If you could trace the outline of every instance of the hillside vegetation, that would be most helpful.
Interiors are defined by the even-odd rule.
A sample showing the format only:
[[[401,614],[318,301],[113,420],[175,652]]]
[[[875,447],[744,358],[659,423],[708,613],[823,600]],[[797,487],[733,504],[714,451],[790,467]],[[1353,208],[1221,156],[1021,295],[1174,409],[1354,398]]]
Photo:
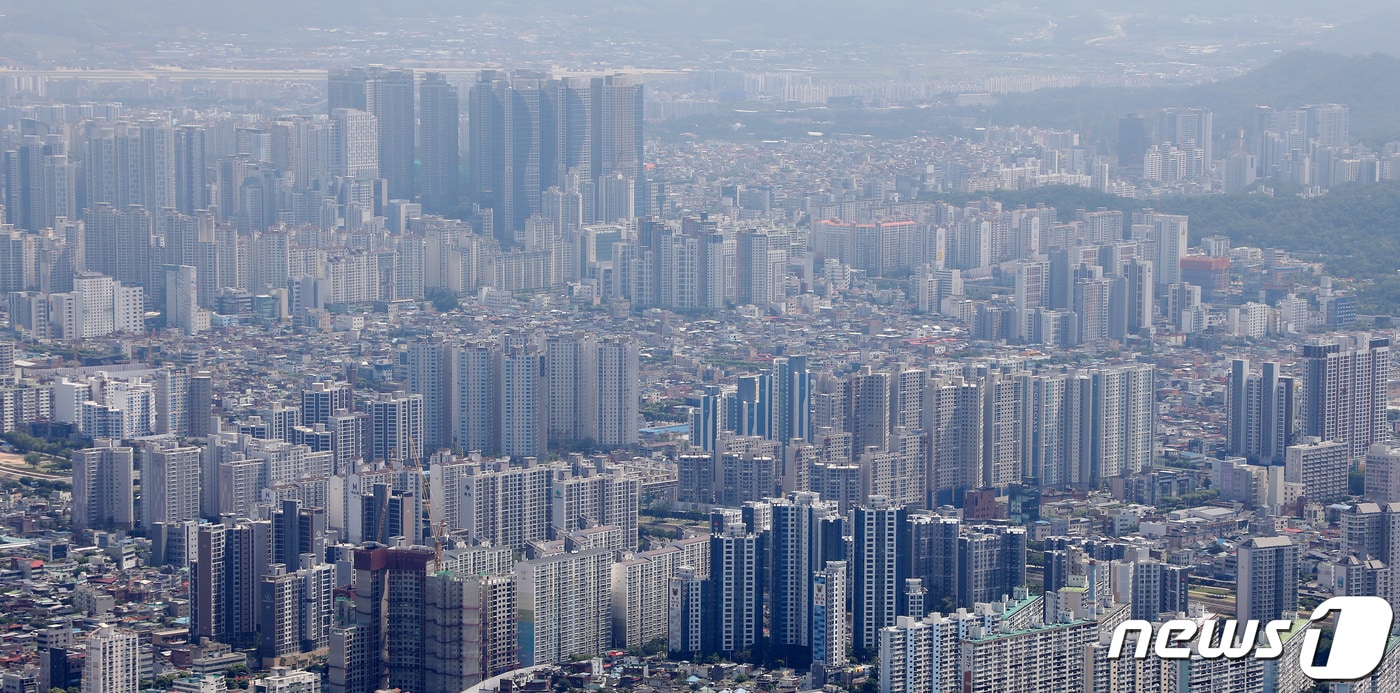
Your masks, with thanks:
[[[1044,204],[1056,207],[1062,220],[1071,219],[1076,208],[1093,209],[1104,207],[1129,212],[1149,207],[1167,213],[1190,215],[1191,243],[1196,244],[1203,236],[1222,235],[1231,238],[1232,244],[1282,249],[1322,259],[1330,275],[1358,280],[1361,311],[1400,316],[1400,188],[1400,184],[1342,186],[1319,198],[1301,198],[1294,195],[1223,195],[1146,201],[1119,197],[1074,187],[1053,187],[1024,191],[1008,191],[990,195],[1009,206]]]
[[[1250,127],[1255,105],[1285,107],[1319,103],[1341,103],[1349,106],[1352,138],[1376,146],[1400,137],[1400,59],[1379,54],[1348,57],[1311,51],[1299,51],[1285,55],[1256,70],[1233,79],[1193,86],[1137,89],[1087,87],[1045,90],[1001,97],[995,105],[974,112],[979,121],[996,124],[1017,124],[1079,130],[1092,142],[1111,147],[1116,143],[1118,119],[1129,112],[1144,113],[1166,107],[1208,107],[1215,113],[1214,130],[1219,137]]]

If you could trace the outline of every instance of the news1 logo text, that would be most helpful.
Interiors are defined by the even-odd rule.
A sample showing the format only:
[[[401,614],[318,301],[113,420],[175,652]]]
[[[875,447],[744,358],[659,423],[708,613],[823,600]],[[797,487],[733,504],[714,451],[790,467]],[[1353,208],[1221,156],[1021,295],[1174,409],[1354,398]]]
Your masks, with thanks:
[[[1132,657],[1145,660],[1151,651],[1161,659],[1189,659],[1194,654],[1191,641],[1195,641],[1195,654],[1204,659],[1239,659],[1249,656],[1265,660],[1276,659],[1284,654],[1283,635],[1293,628],[1295,622],[1288,620],[1258,621],[1173,619],[1164,623],[1154,631],[1153,623],[1143,620],[1127,620],[1115,629],[1110,645],[1109,658],[1121,658],[1129,633],[1137,635]],[[1390,605],[1384,598],[1371,596],[1339,596],[1324,600],[1312,613],[1308,621],[1315,623],[1335,614],[1335,627],[1331,649],[1325,664],[1314,665],[1322,633],[1319,628],[1310,628],[1302,634],[1305,639],[1299,655],[1299,663],[1304,675],[1318,681],[1349,681],[1363,678],[1375,671],[1384,655],[1393,624],[1394,614]]]

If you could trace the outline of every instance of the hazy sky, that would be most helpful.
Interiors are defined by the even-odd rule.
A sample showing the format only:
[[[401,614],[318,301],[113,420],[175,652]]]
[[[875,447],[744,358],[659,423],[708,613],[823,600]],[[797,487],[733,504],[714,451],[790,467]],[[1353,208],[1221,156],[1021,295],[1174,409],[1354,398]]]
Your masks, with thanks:
[[[999,24],[1012,26],[1032,17],[1149,17],[1161,20],[1224,17],[1338,22],[1361,19],[1395,9],[1388,0],[1344,0],[1322,3],[1311,0],[1188,0],[1067,0],[1060,2],[977,2],[937,0],[761,0],[468,0],[399,0],[391,3],[380,0],[245,0],[236,3],[223,0],[48,0],[2,0],[5,30],[79,34],[98,27],[114,27],[153,35],[190,31],[257,32],[270,37],[307,26],[347,25],[369,29],[387,19],[404,17],[503,16],[573,16],[593,19],[598,27],[623,26],[633,30],[666,33],[704,31],[720,35],[735,28],[760,28],[775,37],[797,37],[814,32],[826,35],[855,34],[876,40],[884,32],[936,41],[949,30],[940,20],[995,30]]]
[[[1203,46],[1208,50],[1259,52],[1265,47],[1278,51],[1308,46],[1350,52],[1393,51],[1393,43],[1381,28],[1400,25],[1400,16],[1376,17],[1396,10],[1388,0],[1346,0],[1324,3],[1309,0],[1067,0],[1060,2],[992,2],[897,0],[535,0],[402,0],[394,2],[355,0],[126,0],[0,0],[0,53],[0,58],[64,62],[93,44],[125,44],[143,48],[163,40],[217,39],[248,43],[327,44],[339,36],[306,29],[344,28],[360,32],[438,29],[467,20],[491,20],[509,28],[541,26],[606,43],[632,42],[650,49],[672,47],[681,53],[717,40],[744,47],[811,42],[921,50],[954,49],[1113,59],[1115,52],[1159,54],[1179,46]]]

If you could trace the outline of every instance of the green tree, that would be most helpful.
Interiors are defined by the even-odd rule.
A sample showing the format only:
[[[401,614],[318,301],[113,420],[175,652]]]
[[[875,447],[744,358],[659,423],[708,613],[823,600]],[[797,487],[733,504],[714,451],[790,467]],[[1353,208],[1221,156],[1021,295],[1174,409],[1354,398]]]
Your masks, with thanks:
[[[665,638],[656,638],[640,646],[635,646],[628,649],[628,654],[635,656],[653,656],[667,653],[667,642]]]
[[[446,313],[456,309],[460,306],[459,299],[455,293],[441,288],[436,288],[427,292],[426,296],[433,305],[434,309],[440,313]]]
[[[177,673],[167,673],[159,676],[154,679],[152,687],[158,689],[167,689],[177,680],[182,677]]]
[[[32,436],[18,430],[12,430],[3,434],[2,438],[21,452],[36,452],[56,457],[69,457],[73,449],[82,449],[88,447],[91,443],[90,439],[71,440],[65,439],[50,441],[43,438]]]

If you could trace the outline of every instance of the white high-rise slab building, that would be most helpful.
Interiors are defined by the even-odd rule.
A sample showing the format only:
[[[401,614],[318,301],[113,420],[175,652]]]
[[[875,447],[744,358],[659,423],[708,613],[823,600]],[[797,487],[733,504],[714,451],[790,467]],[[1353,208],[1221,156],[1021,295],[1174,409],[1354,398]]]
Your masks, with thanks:
[[[492,341],[485,340],[458,345],[452,350],[451,359],[452,443],[457,449],[494,454],[499,450],[499,432],[501,412],[497,403],[500,383],[499,368],[499,345]]]
[[[1388,338],[1362,333],[1351,337],[1305,344],[1303,351],[1305,370],[1303,419],[1305,434],[1325,440],[1339,440],[1347,443],[1352,457],[1364,456],[1371,444],[1388,441],[1391,437],[1387,415],[1387,389],[1392,369],[1391,345]]]
[[[114,440],[97,440],[93,448],[73,451],[73,525],[75,530],[101,528],[130,528],[135,520],[132,489],[134,480],[132,447],[118,447]]]
[[[408,345],[407,387],[409,391],[422,396],[423,406],[423,439],[416,442],[419,456],[426,457],[440,448],[450,447],[451,441],[450,429],[451,425],[450,388],[451,383],[450,350],[441,337],[435,335],[416,339]]]
[[[1156,245],[1156,255],[1154,263],[1154,272],[1157,285],[1164,286],[1181,282],[1181,259],[1186,256],[1188,244],[1188,217],[1183,215],[1151,214],[1146,223],[1150,224],[1152,237]]]
[[[517,457],[542,457],[546,450],[545,407],[542,355],[532,344],[507,343],[501,354],[499,371],[501,407],[501,454]]]
[[[118,628],[109,624],[104,624],[96,629],[87,639],[82,684],[82,693],[136,693],[139,689],[139,663],[140,643],[137,634],[133,631]]]
[[[142,525],[150,530],[158,522],[170,523],[198,519],[200,506],[200,469],[201,449],[193,446],[180,447],[172,440],[164,444],[154,443],[142,448]]]
[[[1253,537],[1239,547],[1236,587],[1237,617],[1242,621],[1258,620],[1267,621],[1282,618],[1285,612],[1298,611],[1299,549],[1287,536]]]
[[[351,177],[361,180],[373,180],[379,178],[378,121],[373,114],[357,109],[338,109],[330,115],[333,143],[331,168],[334,175]]]
[[[403,462],[417,460],[425,457],[424,397],[420,394],[392,395],[369,401],[371,452],[372,459],[381,459],[391,462]]]
[[[1380,503],[1400,502],[1400,448],[1384,443],[1379,443],[1371,446],[1368,452],[1365,463],[1364,498]]]
[[[639,355],[637,343],[629,338],[606,339],[597,345],[595,384],[598,404],[596,441],[598,445],[608,447],[635,445],[639,440]]]
[[[1087,374],[1091,385],[1091,405],[1085,422],[1091,430],[1088,480],[1096,483],[1101,479],[1134,474],[1151,465],[1153,458],[1155,421],[1155,368],[1147,363],[1090,370]]]
[[[548,424],[548,437],[551,442],[577,441],[597,438],[600,397],[598,378],[600,368],[598,342],[593,336],[581,333],[552,335],[545,341],[545,386],[547,390]]]
[[[187,335],[193,335],[208,329],[210,325],[210,315],[198,306],[198,287],[196,268],[188,265],[163,265],[163,279],[165,283],[165,315],[168,326],[180,329]]]
[[[611,599],[611,577],[612,553],[604,548],[589,551],[556,555],[520,563],[516,567],[518,615],[521,636],[520,665],[527,666],[568,661],[575,655],[594,656],[608,648],[612,642]]]

